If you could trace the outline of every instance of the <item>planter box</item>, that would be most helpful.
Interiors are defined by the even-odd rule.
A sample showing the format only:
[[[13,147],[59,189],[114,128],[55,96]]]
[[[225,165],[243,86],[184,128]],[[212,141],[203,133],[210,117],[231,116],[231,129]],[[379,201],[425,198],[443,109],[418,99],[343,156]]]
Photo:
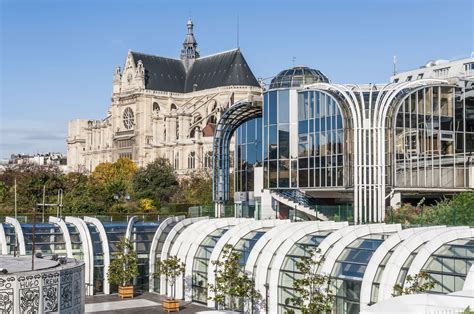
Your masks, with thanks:
[[[180,304],[179,300],[173,299],[165,299],[162,304],[163,306],[163,310],[167,311],[168,313],[171,312],[179,312],[180,308]]]
[[[119,286],[119,294],[120,298],[124,299],[125,298],[133,298],[134,296],[134,286],[132,285],[130,286]]]

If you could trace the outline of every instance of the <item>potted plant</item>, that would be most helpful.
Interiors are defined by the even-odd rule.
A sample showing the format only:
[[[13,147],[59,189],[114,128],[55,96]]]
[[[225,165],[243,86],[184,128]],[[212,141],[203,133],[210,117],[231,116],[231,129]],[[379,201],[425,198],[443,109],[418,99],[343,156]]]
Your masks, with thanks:
[[[179,307],[180,305],[179,300],[174,299],[176,293],[175,288],[177,279],[179,275],[184,273],[185,269],[185,264],[176,256],[172,256],[167,259],[160,261],[157,265],[157,270],[155,274],[157,277],[161,275],[165,276],[167,281],[171,288],[171,299],[168,298],[164,300],[163,305],[163,309],[168,312],[175,311],[179,311]]]
[[[138,274],[137,255],[131,242],[124,238],[117,244],[118,252],[114,253],[114,258],[111,262],[107,273],[110,284],[119,286],[119,295],[122,299],[128,297],[133,298],[134,294],[133,278],[137,276]]]

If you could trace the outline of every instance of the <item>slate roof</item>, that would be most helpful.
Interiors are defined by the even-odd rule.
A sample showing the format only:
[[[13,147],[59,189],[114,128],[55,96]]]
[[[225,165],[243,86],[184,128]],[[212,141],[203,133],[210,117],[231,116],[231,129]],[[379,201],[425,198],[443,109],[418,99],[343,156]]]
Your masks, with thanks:
[[[209,56],[196,59],[187,72],[182,60],[149,55],[136,52],[131,52],[135,63],[142,59],[145,70],[145,88],[154,90],[185,93],[193,91],[194,84],[196,84],[195,90],[197,91],[224,86],[250,86],[261,87],[253,74],[239,49],[236,49]]]

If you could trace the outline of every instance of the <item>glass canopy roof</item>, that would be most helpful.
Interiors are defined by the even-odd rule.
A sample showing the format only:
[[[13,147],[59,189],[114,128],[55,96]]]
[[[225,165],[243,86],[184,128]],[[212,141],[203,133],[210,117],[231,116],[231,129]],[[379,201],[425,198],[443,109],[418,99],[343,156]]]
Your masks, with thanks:
[[[323,73],[318,70],[305,67],[301,66],[297,66],[290,69],[284,70],[272,79],[269,89],[299,87],[303,85],[320,82],[329,82],[329,80]]]

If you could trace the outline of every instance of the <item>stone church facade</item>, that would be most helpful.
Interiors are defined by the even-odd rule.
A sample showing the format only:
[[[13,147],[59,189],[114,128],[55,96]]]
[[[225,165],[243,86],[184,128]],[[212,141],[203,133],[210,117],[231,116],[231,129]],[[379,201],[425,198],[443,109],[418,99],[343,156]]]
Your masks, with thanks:
[[[114,74],[112,100],[106,118],[102,120],[75,119],[69,122],[67,142],[68,171],[92,171],[99,163],[116,161],[119,157],[128,157],[135,161],[139,166],[143,166],[160,156],[168,158],[178,174],[185,174],[194,169],[210,168],[212,161],[212,142],[215,126],[222,112],[231,104],[240,100],[261,97],[261,86],[253,74],[239,48],[204,57],[200,57],[193,31],[193,24],[190,19],[187,24],[188,30],[184,41],[180,59],[175,59],[129,51],[126,60],[124,68],[117,67]]]

